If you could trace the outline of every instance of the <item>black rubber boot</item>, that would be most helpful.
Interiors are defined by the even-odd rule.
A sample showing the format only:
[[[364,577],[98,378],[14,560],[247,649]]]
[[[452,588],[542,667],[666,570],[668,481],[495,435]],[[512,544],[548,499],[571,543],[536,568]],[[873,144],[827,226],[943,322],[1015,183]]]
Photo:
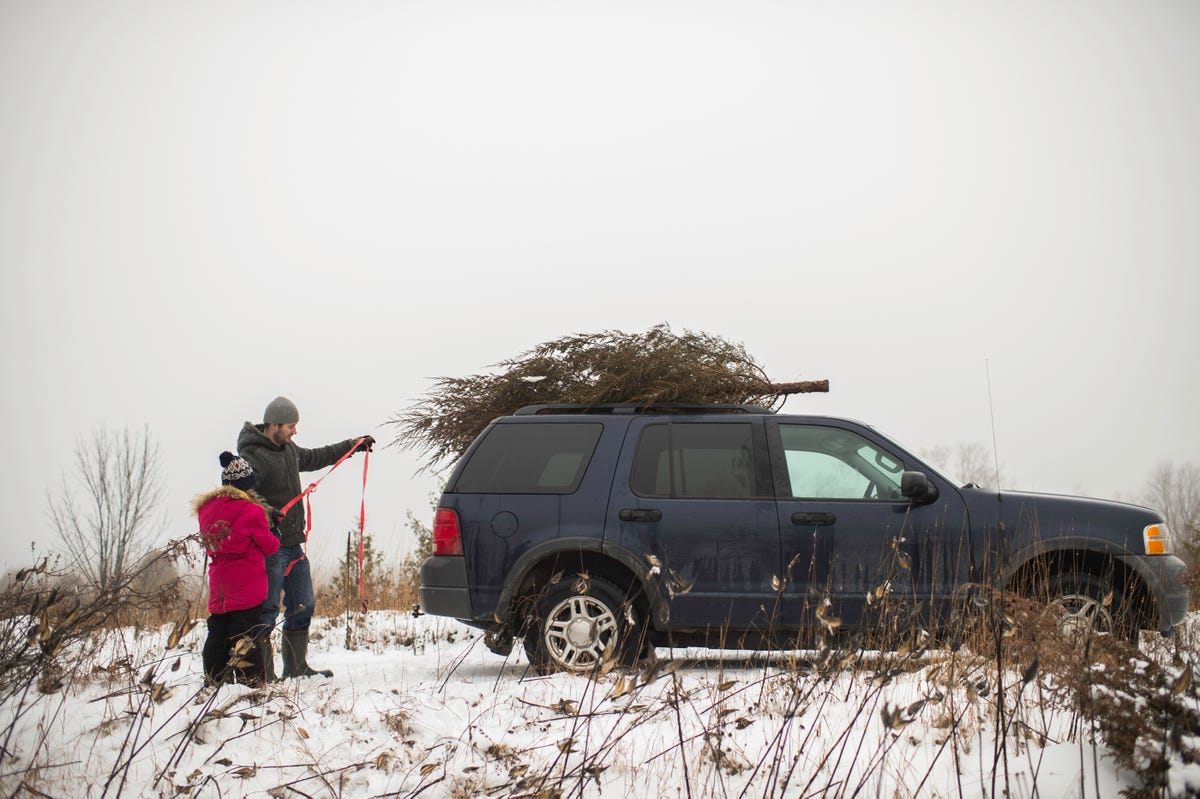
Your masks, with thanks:
[[[280,680],[275,671],[274,654],[271,640],[269,635],[264,635],[259,641],[258,645],[261,650],[263,663],[263,677],[264,683],[272,683]]]
[[[310,667],[307,662],[307,652],[309,640],[309,630],[298,630],[294,631],[284,630],[281,650],[283,666],[282,678],[321,676],[329,678],[333,676],[332,670],[317,670]]]

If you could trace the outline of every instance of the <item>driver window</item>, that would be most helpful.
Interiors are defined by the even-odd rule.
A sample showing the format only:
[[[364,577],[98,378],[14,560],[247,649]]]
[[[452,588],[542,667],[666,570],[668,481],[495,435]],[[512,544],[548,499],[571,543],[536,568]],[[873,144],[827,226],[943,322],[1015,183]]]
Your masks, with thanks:
[[[892,501],[901,497],[900,486],[903,464],[855,433],[832,427],[784,424],[779,426],[791,496],[795,498],[853,499],[870,499]]]

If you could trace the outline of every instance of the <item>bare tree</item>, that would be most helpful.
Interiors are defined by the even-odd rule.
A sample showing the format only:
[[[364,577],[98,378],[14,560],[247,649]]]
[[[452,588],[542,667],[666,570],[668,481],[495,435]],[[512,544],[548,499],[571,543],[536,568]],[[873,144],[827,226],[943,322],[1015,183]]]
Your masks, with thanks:
[[[158,519],[154,517],[163,498],[163,483],[157,444],[146,428],[136,434],[126,428],[120,434],[98,429],[88,441],[81,439],[76,447],[74,481],[70,483],[64,473],[60,495],[48,498],[51,520],[75,567],[90,584],[102,592],[108,591],[149,549]]]
[[[986,446],[978,442],[960,444],[953,448],[942,446],[930,448],[921,452],[921,457],[935,467],[962,481],[964,485],[970,484],[981,487],[996,488],[998,482],[1003,480],[1002,474],[997,474],[997,467]]]
[[[1152,473],[1144,495],[1145,503],[1163,513],[1169,527],[1190,557],[1192,563],[1200,562],[1200,465],[1191,462],[1177,465],[1170,461],[1159,462]]]

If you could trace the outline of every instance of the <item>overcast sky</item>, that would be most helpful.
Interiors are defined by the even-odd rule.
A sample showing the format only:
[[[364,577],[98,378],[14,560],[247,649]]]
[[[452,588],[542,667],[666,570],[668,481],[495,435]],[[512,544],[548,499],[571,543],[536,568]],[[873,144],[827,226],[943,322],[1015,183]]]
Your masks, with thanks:
[[[191,532],[190,498],[219,482],[218,453],[280,393],[301,408],[299,444],[312,447],[366,432],[390,441],[385,422],[427,392],[436,375],[465,376],[565,333],[644,329],[661,322],[742,342],[775,380],[830,379],[829,395],[792,398],[786,409],[865,419],[914,450],[992,440],[992,418],[1006,487],[1136,498],[1159,460],[1200,461],[1200,5],[1194,1],[1064,2],[665,2],[126,2],[0,0],[0,418],[7,455],[0,464],[3,558],[16,566],[57,545],[45,510],[81,439],[99,428],[148,428],[162,449],[169,536]],[[372,456],[366,496],[368,523],[386,549],[400,551],[410,508],[426,521],[435,477],[415,474],[416,456],[383,448]],[[329,562],[357,520],[362,461],[351,461],[314,493],[314,556]]]

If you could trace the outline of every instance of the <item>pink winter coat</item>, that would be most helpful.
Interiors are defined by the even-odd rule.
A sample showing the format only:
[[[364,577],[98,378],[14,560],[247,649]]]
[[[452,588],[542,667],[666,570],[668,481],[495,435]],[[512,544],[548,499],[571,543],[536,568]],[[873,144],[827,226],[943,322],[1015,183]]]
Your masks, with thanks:
[[[210,557],[208,611],[215,614],[248,609],[264,602],[267,593],[266,558],[279,550],[279,540],[270,530],[265,509],[247,493],[232,486],[223,486],[197,498],[193,504],[199,520],[201,537]]]

